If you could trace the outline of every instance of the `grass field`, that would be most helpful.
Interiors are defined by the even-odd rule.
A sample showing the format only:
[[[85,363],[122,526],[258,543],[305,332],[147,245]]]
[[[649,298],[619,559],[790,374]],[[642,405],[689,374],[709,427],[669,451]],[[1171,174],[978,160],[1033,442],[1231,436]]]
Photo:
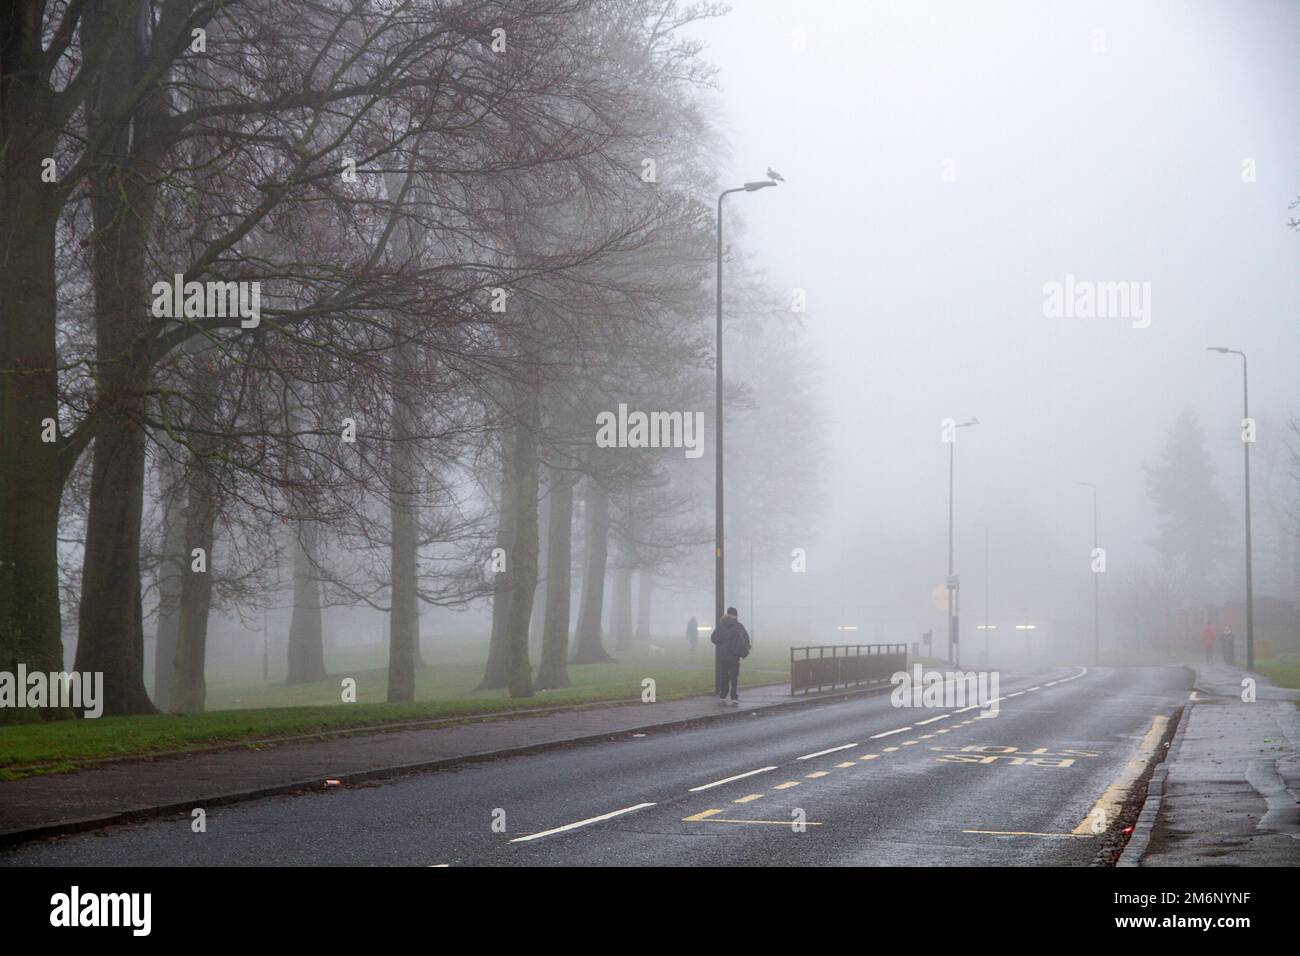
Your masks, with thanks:
[[[569,666],[571,687],[512,700],[505,691],[474,691],[484,669],[483,645],[456,644],[438,648],[437,658],[425,647],[427,666],[417,673],[415,702],[387,704],[387,674],[380,647],[362,648],[329,657],[330,677],[324,681],[290,687],[281,683],[209,682],[205,714],[119,717],[0,726],[0,780],[75,769],[85,761],[108,757],[182,752],[206,747],[312,733],[326,733],[419,720],[467,718],[482,714],[597,702],[640,701],[644,677],[655,679],[657,700],[669,700],[713,691],[712,647],[704,642],[693,656],[683,647],[652,658],[643,644],[618,653],[618,662]],[[788,648],[764,644],[755,648],[742,667],[742,687],[788,680]],[[341,682],[350,677],[356,681],[356,703],[342,702]]]
[[[1262,658],[1256,660],[1256,670],[1272,679],[1279,687],[1300,688],[1300,659],[1294,658]]]

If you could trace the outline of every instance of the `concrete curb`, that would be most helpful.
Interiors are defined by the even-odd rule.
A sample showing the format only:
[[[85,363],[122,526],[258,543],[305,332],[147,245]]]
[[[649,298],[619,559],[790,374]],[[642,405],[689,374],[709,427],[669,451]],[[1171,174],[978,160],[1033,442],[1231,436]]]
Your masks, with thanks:
[[[1190,720],[1192,707],[1197,701],[1188,701],[1183,706],[1175,734],[1160,762],[1155,768],[1148,783],[1146,797],[1130,838],[1116,863],[1116,867],[1139,867],[1150,842],[1153,831],[1158,821],[1163,803],[1165,785],[1170,763],[1180,749]]]
[[[868,695],[891,691],[893,687],[887,684],[811,696],[802,696],[753,710],[742,708],[670,721],[531,744],[343,774],[336,777],[342,784],[359,783],[416,773],[447,769],[455,766],[538,753],[610,739],[634,733],[686,728],[692,725],[842,701]],[[165,805],[141,806],[103,815],[62,821],[35,827],[0,831],[0,847],[8,847],[33,840],[93,830],[116,824],[137,822],[189,811],[195,807],[223,806],[274,796],[322,790],[322,780],[318,777],[277,785],[211,795]]]

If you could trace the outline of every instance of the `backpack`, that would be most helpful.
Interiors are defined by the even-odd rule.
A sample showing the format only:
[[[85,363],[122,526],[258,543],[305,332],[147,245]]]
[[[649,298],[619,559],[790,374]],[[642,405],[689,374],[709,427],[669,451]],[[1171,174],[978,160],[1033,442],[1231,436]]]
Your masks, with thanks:
[[[738,633],[734,641],[736,645],[736,653],[739,658],[746,658],[750,652],[751,644],[747,631],[740,625],[738,625]]]

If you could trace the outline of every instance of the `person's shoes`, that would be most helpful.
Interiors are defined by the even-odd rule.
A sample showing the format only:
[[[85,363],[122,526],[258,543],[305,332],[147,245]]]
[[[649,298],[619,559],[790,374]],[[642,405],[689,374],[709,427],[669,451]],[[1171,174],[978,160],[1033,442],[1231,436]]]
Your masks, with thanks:
[[[730,704],[737,706],[739,705],[739,701],[737,697],[733,697],[730,701]]]
[[[723,697],[719,697],[719,703],[724,705],[727,704],[727,700],[725,696],[721,696]]]

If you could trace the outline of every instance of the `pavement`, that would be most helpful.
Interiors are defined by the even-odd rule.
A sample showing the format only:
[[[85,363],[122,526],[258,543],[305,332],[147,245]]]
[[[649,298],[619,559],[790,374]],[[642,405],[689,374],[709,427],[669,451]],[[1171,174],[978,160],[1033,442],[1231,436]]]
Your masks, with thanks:
[[[146,760],[115,757],[79,771],[0,782],[0,845],[186,810],[195,806],[217,806],[289,792],[324,788],[328,778],[349,786],[363,781],[633,733],[782,708],[808,706],[814,699],[790,696],[788,683],[742,688],[743,709],[721,705],[713,695],[650,703],[618,703],[558,708],[539,713],[503,713],[416,729],[347,735],[317,735],[290,743],[264,742]],[[821,695],[827,699],[864,692],[860,689]]]
[[[788,708],[782,689],[773,689],[769,707],[751,690],[745,708],[722,713],[716,701],[696,700],[509,720],[337,741],[338,747],[281,747],[250,755],[265,769],[289,755],[297,768],[310,764],[314,777],[337,776],[342,753],[362,767],[412,759],[411,746],[426,760],[459,751],[507,748],[493,759],[460,761],[385,779],[355,778],[341,787],[220,804],[196,801],[167,816],[29,842],[0,851],[0,866],[460,865],[757,865],[1084,866],[1102,863],[1136,810],[1136,767],[1150,767],[1191,690],[1191,672],[1181,667],[1085,668],[1044,666],[1035,672],[1001,675],[997,714],[975,705],[895,707],[888,693],[857,694]],[[207,775],[244,754],[217,754],[175,762],[163,776],[182,776],[197,793],[221,791],[222,778]],[[575,739],[583,729],[585,741],[523,749],[529,741]],[[50,779],[46,793],[53,797],[77,776]],[[122,768],[89,771],[105,784]],[[32,781],[0,785],[0,801],[8,808],[10,788]],[[200,762],[205,774],[179,769]]]
[[[1300,712],[1297,708],[1300,690],[1279,688],[1262,675],[1222,664],[1195,666],[1195,678],[1179,728],[1164,764],[1153,775],[1146,805],[1120,866],[1300,866]],[[1243,700],[1246,680],[1254,680],[1254,702]]]

